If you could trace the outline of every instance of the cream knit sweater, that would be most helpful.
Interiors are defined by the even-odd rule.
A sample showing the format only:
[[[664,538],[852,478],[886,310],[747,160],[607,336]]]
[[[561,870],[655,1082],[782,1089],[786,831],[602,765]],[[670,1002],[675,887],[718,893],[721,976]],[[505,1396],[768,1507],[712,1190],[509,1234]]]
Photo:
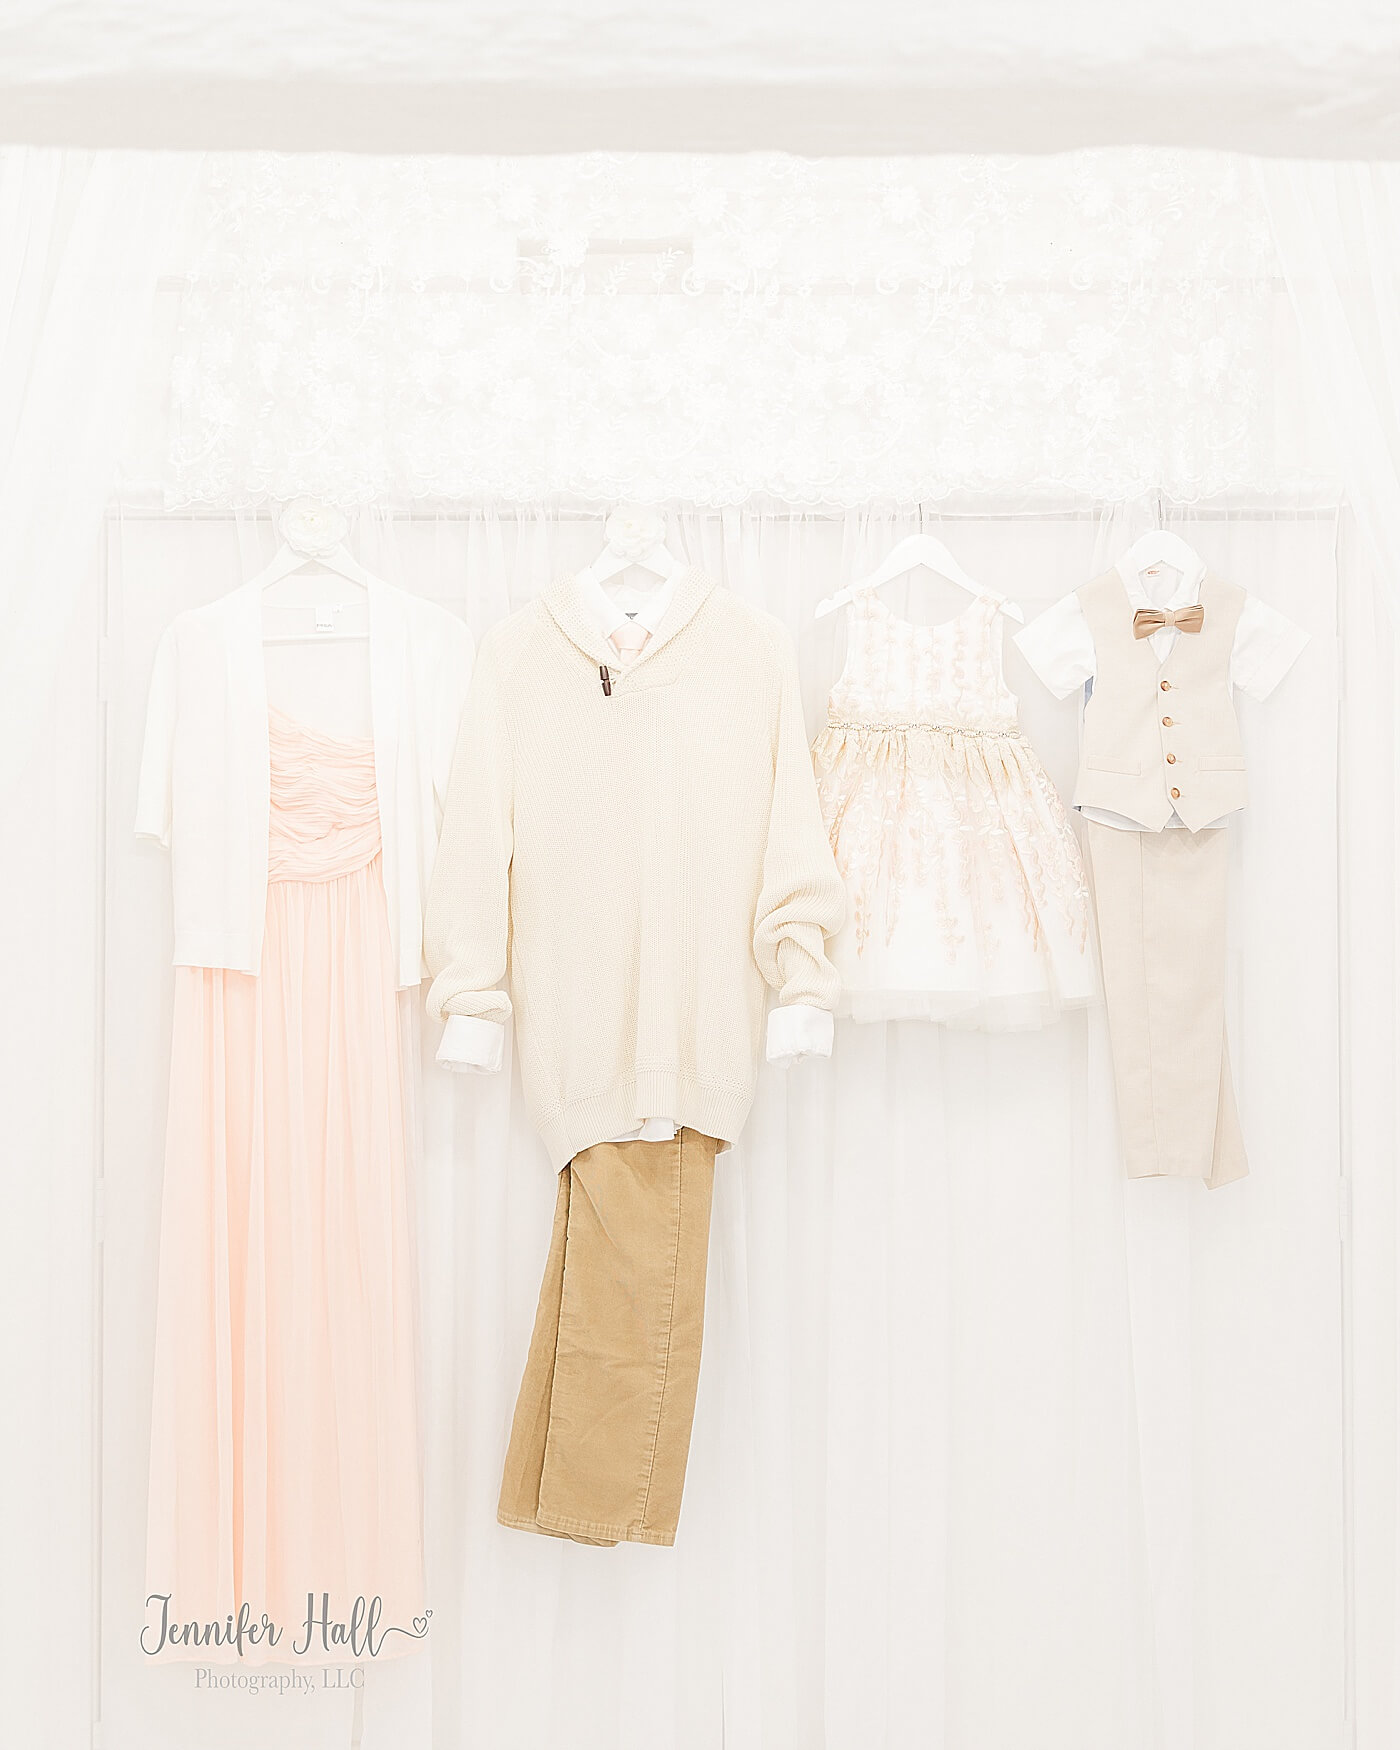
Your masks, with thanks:
[[[456,751],[424,928],[432,1013],[504,1021],[513,1011],[525,1095],[556,1167],[599,1138],[619,1134],[654,1112],[727,1142],[738,1137],[753,1098],[767,984],[782,1002],[833,1008],[839,984],[823,942],[843,921],[844,895],[818,807],[789,636],[777,622],[689,569],[654,637],[624,674],[570,579],[496,627],[482,641]]]

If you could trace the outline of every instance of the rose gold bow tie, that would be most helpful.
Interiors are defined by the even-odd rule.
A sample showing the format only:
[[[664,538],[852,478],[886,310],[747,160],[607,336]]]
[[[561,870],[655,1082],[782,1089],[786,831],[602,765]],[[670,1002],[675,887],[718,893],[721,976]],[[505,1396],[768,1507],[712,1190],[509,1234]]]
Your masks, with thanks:
[[[633,655],[643,649],[649,640],[650,634],[646,628],[630,620],[626,620],[609,635],[609,640],[620,655]]]
[[[1194,604],[1178,610],[1140,609],[1135,612],[1133,623],[1134,638],[1144,639],[1161,630],[1174,628],[1182,632],[1194,634],[1202,630],[1204,619],[1204,610],[1202,604]]]

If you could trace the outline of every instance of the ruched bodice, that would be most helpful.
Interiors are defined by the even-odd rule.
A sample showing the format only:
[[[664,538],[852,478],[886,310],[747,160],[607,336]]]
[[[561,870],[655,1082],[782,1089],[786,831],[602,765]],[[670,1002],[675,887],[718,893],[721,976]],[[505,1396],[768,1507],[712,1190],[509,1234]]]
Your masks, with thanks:
[[[382,850],[372,739],[339,739],[311,728],[275,709],[269,712],[270,788],[269,881],[328,881],[367,867]]]

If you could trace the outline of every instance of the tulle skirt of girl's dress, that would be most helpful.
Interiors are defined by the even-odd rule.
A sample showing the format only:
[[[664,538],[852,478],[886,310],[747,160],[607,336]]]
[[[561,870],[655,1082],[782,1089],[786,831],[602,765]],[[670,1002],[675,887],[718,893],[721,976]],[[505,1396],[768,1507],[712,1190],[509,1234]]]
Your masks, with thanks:
[[[829,951],[843,983],[838,1012],[860,1021],[928,1019],[959,1029],[1008,1031],[1038,1028],[1091,1001],[1095,993],[1087,884],[1076,838],[1064,805],[1034,751],[1017,729],[986,730],[853,724],[828,727],[814,744],[818,789],[838,865],[847,883],[850,915]]]
[[[161,1658],[345,1663],[409,1650],[424,1631],[413,1236],[399,1004],[382,879],[372,745],[323,737],[274,713],[269,888],[261,975],[178,967],[162,1220],[143,1648]],[[268,1617],[282,1638],[226,1645],[163,1639],[163,1624],[223,1625],[241,1614],[255,1627]],[[359,1643],[339,1637],[335,1624],[353,1625],[359,1599]]]

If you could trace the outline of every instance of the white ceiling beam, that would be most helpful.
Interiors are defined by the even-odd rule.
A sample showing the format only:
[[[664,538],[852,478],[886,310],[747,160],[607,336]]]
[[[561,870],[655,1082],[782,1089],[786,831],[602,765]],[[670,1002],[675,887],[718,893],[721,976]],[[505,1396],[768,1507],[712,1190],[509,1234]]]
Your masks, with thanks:
[[[704,6],[645,7],[635,0],[82,0],[8,0],[0,20],[0,140],[91,145],[522,153],[585,150],[790,150],[814,155],[1059,150],[1088,144],[1198,145],[1306,157],[1400,158],[1400,5],[1393,0],[1199,0],[867,0],[861,5],[824,0],[708,0]]]

